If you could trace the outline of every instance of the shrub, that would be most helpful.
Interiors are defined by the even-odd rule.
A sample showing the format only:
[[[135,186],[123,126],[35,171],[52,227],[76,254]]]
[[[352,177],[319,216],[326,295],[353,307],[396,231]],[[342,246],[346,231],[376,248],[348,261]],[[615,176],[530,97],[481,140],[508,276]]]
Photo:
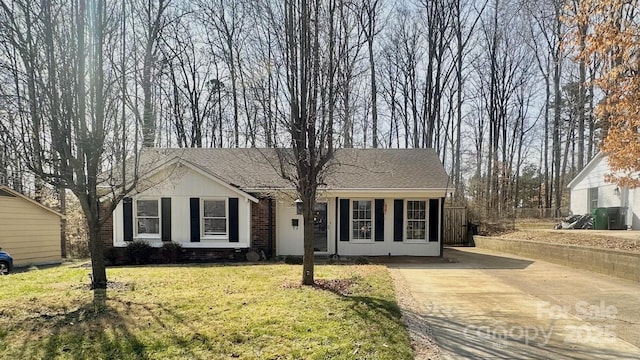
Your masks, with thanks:
[[[303,264],[303,259],[301,256],[297,256],[287,255],[286,257],[285,255],[284,261],[286,264],[299,265]]]
[[[180,256],[182,252],[182,245],[176,242],[167,242],[163,243],[161,250],[160,248],[160,253],[162,262],[167,263],[176,263],[180,260]]]
[[[142,240],[137,240],[132,242],[127,245],[127,252],[129,259],[130,263],[138,265],[139,264],[147,264],[151,256],[152,248],[150,244],[146,241]]]
[[[106,261],[106,265],[115,265],[116,263],[117,258],[117,254],[115,249],[111,247],[106,250],[104,256]]]
[[[370,263],[369,259],[365,257],[358,257],[354,259],[354,264],[359,265],[366,265]]]

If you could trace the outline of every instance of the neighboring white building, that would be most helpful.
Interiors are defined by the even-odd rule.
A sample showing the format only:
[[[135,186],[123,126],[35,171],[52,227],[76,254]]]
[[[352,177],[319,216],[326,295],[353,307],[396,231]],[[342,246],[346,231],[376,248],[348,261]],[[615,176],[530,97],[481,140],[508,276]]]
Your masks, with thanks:
[[[262,250],[268,255],[303,255],[303,218],[297,208],[294,184],[281,176],[281,166],[292,168],[292,163],[283,163],[281,149],[147,149],[140,163],[154,163],[155,170],[143,175],[138,193],[124,199],[114,210],[109,241],[114,248],[123,248],[135,240],[144,240],[157,247],[168,241],[179,242],[188,252],[244,252],[250,249]],[[314,223],[316,253],[328,255],[395,255],[440,256],[442,249],[442,213],[449,178],[434,149],[339,149],[329,164],[318,192]]]
[[[574,179],[567,185],[570,190],[570,209],[573,214],[582,214],[591,213],[595,208],[621,207],[626,208],[626,226],[636,230],[640,230],[640,188],[633,189],[625,188],[621,188],[615,184],[605,182],[605,175],[611,172],[608,163],[608,156],[601,152],[596,155]]]

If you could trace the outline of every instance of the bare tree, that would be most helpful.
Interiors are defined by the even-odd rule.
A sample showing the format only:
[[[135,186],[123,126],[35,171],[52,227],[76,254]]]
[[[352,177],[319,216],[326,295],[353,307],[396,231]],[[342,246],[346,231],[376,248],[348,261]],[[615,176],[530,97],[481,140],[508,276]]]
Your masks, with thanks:
[[[43,2],[41,7],[31,2],[15,0],[10,3],[0,0],[0,18],[7,31],[2,41],[8,42],[15,51],[15,85],[12,99],[22,104],[17,107],[14,117],[9,121],[10,131],[5,127],[5,131],[10,134],[13,146],[23,149],[21,160],[35,176],[57,187],[70,189],[78,199],[88,223],[92,270],[92,289],[106,289],[107,282],[102,244],[99,231],[104,218],[100,206],[100,199],[111,191],[114,200],[106,211],[110,214],[118,200],[133,186],[135,178],[121,173],[121,177],[112,176],[107,183],[100,175],[106,166],[118,171],[111,159],[117,159],[113,145],[122,141],[115,137],[117,97],[113,96],[115,75],[111,63],[105,65],[106,53],[116,53],[115,34],[105,32],[113,26],[115,9],[98,0],[78,0],[68,4],[52,4]],[[28,94],[22,95],[26,88]]]
[[[320,26],[321,18],[325,15],[321,0],[286,0],[284,13],[286,42],[285,56],[287,67],[287,88],[290,114],[286,126],[291,138],[292,149],[289,157],[285,155],[286,151],[281,152],[281,161],[291,163],[296,170],[292,173],[282,173],[295,183],[298,195],[302,201],[304,229],[304,255],[302,283],[306,285],[314,284],[314,247],[313,214],[316,200],[317,190],[322,181],[328,163],[333,157],[333,125],[331,117],[319,116],[319,95],[321,83],[321,74],[323,70],[320,45],[321,30]]]

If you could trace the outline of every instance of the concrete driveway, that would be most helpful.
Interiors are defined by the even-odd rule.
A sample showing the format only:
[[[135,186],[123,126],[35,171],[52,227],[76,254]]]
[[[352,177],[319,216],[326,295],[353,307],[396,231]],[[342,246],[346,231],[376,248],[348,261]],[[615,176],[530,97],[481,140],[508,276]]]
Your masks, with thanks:
[[[640,359],[640,287],[638,283],[595,273],[477,248],[445,249],[445,255],[451,262],[433,262],[388,265],[398,271],[418,304],[419,316],[430,325],[444,359]]]

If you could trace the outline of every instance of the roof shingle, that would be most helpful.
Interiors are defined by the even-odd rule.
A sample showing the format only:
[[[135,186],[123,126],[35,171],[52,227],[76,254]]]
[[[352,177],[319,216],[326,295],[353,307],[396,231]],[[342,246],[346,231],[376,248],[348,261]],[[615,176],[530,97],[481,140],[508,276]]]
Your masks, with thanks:
[[[446,189],[448,185],[448,177],[434,149],[338,149],[328,165],[323,181],[327,189]],[[154,148],[143,151],[140,164],[159,163],[176,159],[186,162],[232,185],[244,190],[275,189],[285,189],[295,187],[292,183],[281,176],[280,160],[288,157],[277,155],[286,153],[290,154],[290,150],[283,150],[260,148],[234,148],[230,149],[210,148]],[[285,164],[284,168],[290,171],[294,168],[292,164]]]

